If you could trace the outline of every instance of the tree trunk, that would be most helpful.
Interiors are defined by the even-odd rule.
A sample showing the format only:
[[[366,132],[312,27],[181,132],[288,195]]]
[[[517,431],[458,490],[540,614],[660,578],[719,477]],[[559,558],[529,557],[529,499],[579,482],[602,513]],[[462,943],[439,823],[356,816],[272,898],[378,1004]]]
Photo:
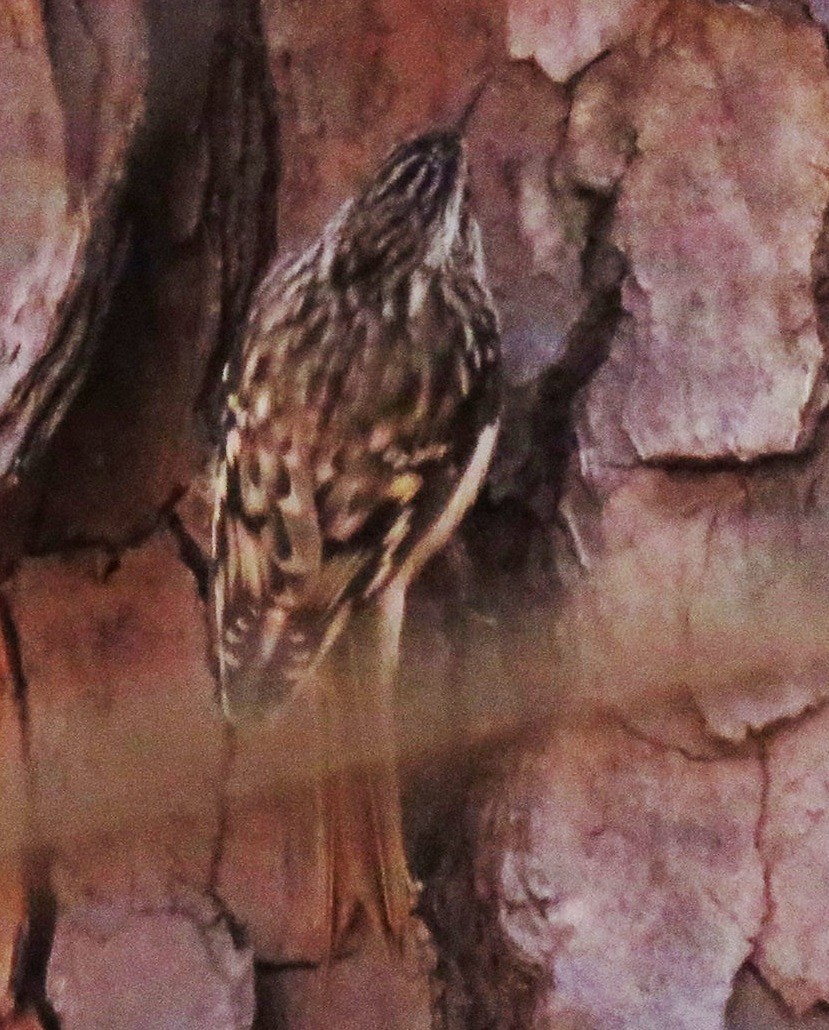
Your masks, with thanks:
[[[781,0],[743,4],[702,0],[386,0],[297,4],[282,0],[0,0],[0,496],[3,636],[0,915],[0,1025],[129,1028],[365,1028],[695,1030],[829,1026],[826,889],[829,878],[829,623],[827,431],[829,136],[828,5]],[[233,734],[219,716],[208,613],[210,474],[224,362],[242,333],[251,292],[273,256],[309,241],[400,138],[449,123],[488,74],[492,76],[467,130],[476,210],[502,327],[506,385],[502,439],[485,490],[456,538],[413,587],[404,624],[397,725],[409,861],[422,884],[422,936],[405,955],[369,938],[347,958],[319,966],[318,939],[328,900],[320,854],[314,705],[295,697],[272,720]]]

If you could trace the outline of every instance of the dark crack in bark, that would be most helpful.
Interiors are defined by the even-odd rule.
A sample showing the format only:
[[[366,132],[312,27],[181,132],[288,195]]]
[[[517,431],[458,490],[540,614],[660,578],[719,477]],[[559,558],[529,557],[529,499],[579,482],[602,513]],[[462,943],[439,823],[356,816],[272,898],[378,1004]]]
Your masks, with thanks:
[[[211,573],[211,562],[209,556],[204,553],[195,538],[191,535],[177,511],[168,507],[166,511],[167,526],[178,544],[180,559],[193,576],[200,600],[206,605],[209,600]]]
[[[96,352],[101,328],[109,309],[115,284],[123,269],[128,248],[129,228],[120,223],[118,216],[102,217],[87,246],[82,271],[69,288],[67,300],[60,312],[52,343],[17,389],[11,403],[12,419],[26,424],[10,473],[15,480],[29,474],[44,453],[55,431],[77,396]],[[5,427],[6,422],[0,422],[0,431]]]
[[[216,833],[211,850],[207,876],[207,892],[219,907],[231,927],[236,939],[241,932],[233,921],[232,914],[222,899],[218,888],[227,839],[230,807],[229,788],[237,751],[237,738],[234,726],[226,719],[222,725],[222,752],[216,789]],[[211,561],[190,533],[178,512],[173,508],[167,513],[167,526],[178,546],[180,560],[193,577],[199,598],[203,605],[206,628],[206,640],[212,641],[210,606]],[[215,697],[217,705],[221,703],[212,644],[209,644],[210,652],[208,663],[213,673],[215,685]]]
[[[25,838],[22,869],[26,896],[26,921],[20,929],[13,959],[11,988],[16,1007],[22,1012],[29,1008],[35,1011],[44,1030],[59,1030],[60,1024],[47,996],[46,979],[56,920],[56,899],[50,883],[50,857],[37,843],[32,828],[33,769],[30,759],[30,723],[26,681],[22,660],[19,636],[11,608],[5,596],[0,595],[0,629],[8,658],[13,685],[15,706],[20,727],[22,758],[24,768],[25,810],[24,814]]]
[[[277,169],[275,101],[266,62],[258,4],[253,0],[210,3],[194,28],[187,4],[146,3],[149,49],[146,117],[133,147],[124,200],[113,221],[125,235],[124,254],[108,315],[104,304],[97,305],[105,339],[43,465],[43,498],[32,538],[35,549],[60,549],[63,541],[106,539],[113,546],[151,530],[173,484],[187,484],[206,460],[218,402],[221,369],[245,321],[250,295],[274,248]],[[172,56],[184,49],[187,74],[172,72]],[[63,471],[71,465],[76,475],[66,478]]]
[[[501,825],[497,811],[489,811],[487,820],[475,821],[482,813],[481,798],[494,796],[495,790],[485,789],[477,793],[477,804],[466,802],[461,829],[440,871],[427,886],[421,897],[420,914],[432,933],[438,956],[433,982],[433,1025],[436,1030],[524,1030],[533,1025],[533,1016],[542,995],[551,989],[550,976],[547,971],[520,956],[504,935],[499,919],[500,901],[494,886],[497,880],[495,865],[504,850],[493,846],[492,837],[496,824]],[[481,868],[481,844],[486,848],[489,868]],[[481,891],[481,882],[487,883],[490,893],[484,898]]]
[[[224,32],[216,53],[204,115],[210,147],[210,174],[205,197],[206,226],[221,255],[221,307],[216,346],[209,357],[197,405],[213,439],[223,398],[221,373],[244,331],[251,292],[275,252],[279,171],[278,124],[276,98],[267,63],[260,5],[254,0],[236,0],[234,18]]]
[[[55,0],[45,0],[43,5],[45,30],[56,88],[66,121],[67,187],[75,207],[88,202],[93,218],[88,240],[56,316],[50,344],[17,389],[9,407],[13,421],[21,424],[21,439],[11,473],[16,477],[28,474],[42,456],[55,431],[76,398],[93,361],[116,284],[122,272],[129,247],[129,227],[122,214],[123,176],[137,125],[143,113],[143,101],[137,92],[120,112],[118,125],[102,125],[100,109],[93,118],[73,94],[72,80],[83,62],[76,52],[68,54],[65,33],[70,18],[75,21],[92,54],[94,67],[92,91],[98,106],[108,86],[104,74],[113,74],[102,58],[100,46],[82,4],[76,0],[68,8]],[[98,135],[104,129],[113,133],[111,163],[99,168]]]
[[[176,508],[185,491],[183,487],[177,485],[147,524],[136,527],[132,534],[116,540],[105,537],[79,535],[67,538],[59,542],[37,543],[44,539],[39,520],[33,519],[31,537],[32,542],[27,549],[27,556],[34,558],[54,556],[65,556],[84,551],[98,551],[106,557],[100,573],[102,583],[119,569],[122,556],[127,552],[142,547],[162,528],[169,528],[179,544],[179,537],[173,528]]]
[[[713,736],[709,729],[708,734],[716,749],[710,753],[699,753],[673,742],[665,741],[633,725],[620,713],[614,713],[614,721],[634,740],[657,752],[673,754],[692,764],[710,765],[726,758],[744,757],[752,752],[753,746],[749,740],[737,743]]]
[[[772,881],[771,861],[766,852],[766,828],[768,819],[770,780],[768,746],[769,742],[768,731],[756,736],[761,782],[760,807],[756,824],[754,843],[762,871],[763,883],[763,909],[758,929],[751,942],[753,949],[748,961],[753,960],[757,943],[773,917],[775,908]]]
[[[589,215],[581,265],[581,284],[588,298],[581,316],[568,331],[559,361],[542,375],[528,419],[532,427],[531,466],[520,473],[520,494],[494,499],[486,489],[461,530],[476,581],[475,605],[482,610],[502,615],[497,632],[506,638],[522,625],[524,634],[533,622],[526,608],[535,607],[549,618],[558,593],[549,529],[533,510],[532,497],[545,494],[544,509],[558,507],[566,471],[576,445],[573,423],[574,401],[609,355],[610,344],[622,315],[621,286],[626,267],[624,257],[609,240],[618,192],[601,193],[570,184],[588,205]],[[434,937],[439,961],[434,975],[435,1025],[440,1030],[522,1030],[530,1026],[540,997],[551,988],[548,972],[517,953],[500,928],[496,869],[480,869],[482,855],[494,863],[504,849],[491,838],[498,819],[491,811],[484,826],[476,822],[488,800],[496,795],[513,739],[529,740],[552,715],[553,701],[535,710],[532,722],[509,728],[501,739],[469,747],[466,788],[461,790],[453,825],[463,827],[441,856],[430,856],[435,869],[424,889],[421,914]],[[543,538],[549,551],[544,587],[528,589],[527,569],[539,556],[536,549]],[[514,642],[504,641],[509,653],[522,653],[520,631]],[[523,690],[520,677],[499,689]],[[494,893],[482,900],[480,886],[483,879]],[[510,598],[511,616],[504,611],[504,598]]]

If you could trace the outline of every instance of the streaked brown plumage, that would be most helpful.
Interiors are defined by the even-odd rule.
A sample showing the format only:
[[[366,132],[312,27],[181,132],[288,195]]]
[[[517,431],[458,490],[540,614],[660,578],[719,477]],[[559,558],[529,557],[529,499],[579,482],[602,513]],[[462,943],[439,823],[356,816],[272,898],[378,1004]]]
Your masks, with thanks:
[[[231,366],[224,443],[218,474],[214,533],[216,614],[223,704],[230,717],[263,713],[292,690],[313,689],[329,657],[338,654],[334,679],[343,678],[343,648],[352,628],[374,611],[387,629],[386,642],[369,645],[387,653],[367,676],[365,663],[328,709],[352,707],[357,674],[360,696],[376,692],[376,727],[361,727],[369,744],[375,730],[389,747],[387,683],[366,681],[391,678],[404,589],[417,570],[444,543],[477,493],[491,456],[497,428],[499,383],[498,325],[485,282],[478,229],[470,212],[467,161],[458,133],[427,134],[395,149],[362,194],[339,211],[317,242],[295,261],[273,268],[258,291],[241,351]],[[400,840],[363,840],[368,835],[400,836],[394,775],[385,767],[360,783],[360,802],[336,789],[334,847],[364,849],[364,857],[331,855],[335,937],[360,906],[394,934],[400,932],[403,891],[390,880],[406,876]],[[348,885],[338,882],[337,868],[350,869]],[[342,893],[372,894],[372,883],[380,896],[343,898]],[[363,803],[372,811],[361,823],[356,809]],[[393,764],[393,754],[383,753],[381,765]]]

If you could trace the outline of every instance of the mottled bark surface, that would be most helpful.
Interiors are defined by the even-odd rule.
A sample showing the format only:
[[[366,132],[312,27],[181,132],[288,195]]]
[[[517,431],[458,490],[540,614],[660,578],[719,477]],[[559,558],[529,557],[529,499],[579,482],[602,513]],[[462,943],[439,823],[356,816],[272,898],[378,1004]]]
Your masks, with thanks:
[[[252,953],[220,925],[207,897],[215,881],[227,745],[216,707],[199,562],[174,508],[209,455],[216,378],[258,271],[275,245],[276,116],[255,4],[124,3],[50,3],[21,23],[29,5],[12,3],[5,8],[14,55],[1,72],[6,125],[0,156],[29,180],[26,195],[3,194],[13,222],[4,239],[15,276],[31,278],[38,326],[29,331],[18,359],[28,366],[4,365],[15,417],[3,423],[3,445],[11,458],[34,424],[50,425],[48,451],[7,482],[4,557],[18,565],[6,588],[21,659],[17,684],[25,693],[30,789],[29,847],[35,891],[57,905],[56,946],[46,988],[42,941],[52,919],[34,928],[19,994],[49,997],[66,1026],[247,1026],[253,1013]],[[57,257],[70,229],[76,236],[74,264],[59,283]],[[160,987],[143,1004],[136,980]],[[38,371],[33,389],[23,379],[29,367]],[[3,333],[3,345],[14,359],[13,336]],[[208,966],[217,973],[201,995]],[[199,902],[180,905],[181,890]],[[32,187],[48,189],[48,204]]]
[[[3,239],[0,268],[3,351],[0,357],[2,429],[0,469],[7,473],[15,459],[43,445],[82,382],[84,367],[98,340],[98,327],[110,300],[112,281],[124,252],[113,209],[122,193],[125,166],[143,104],[145,81],[144,21],[137,7],[127,2],[108,3],[106,10],[59,2],[51,5],[45,23],[40,8],[27,0],[5,3],[0,28],[3,57],[2,97]]]
[[[0,977],[7,980],[28,886],[32,921],[13,984],[23,1025],[31,1004],[68,1027],[416,1027],[751,1030],[827,1026],[829,588],[825,427],[829,177],[828,7],[785,0],[740,4],[686,0],[490,0],[338,2],[9,0],[0,7],[0,441],[4,634],[9,654],[2,709]],[[211,451],[221,366],[242,327],[251,289],[271,254],[306,242],[400,137],[450,121],[487,74],[493,74],[468,130],[475,200],[504,337],[506,408],[501,442],[485,492],[459,535],[410,597],[399,686],[399,733],[411,863],[425,884],[421,912],[432,933],[400,956],[368,938],[329,968],[313,968],[329,901],[321,854],[313,704],[298,697],[268,723],[231,735],[218,716],[207,607]]]
[[[599,28],[609,47],[576,82],[556,163],[567,181],[595,198],[600,217],[586,237],[587,281],[610,302],[608,319],[586,340],[608,356],[572,401],[574,441],[551,535],[559,584],[550,638],[558,726],[530,754],[502,764],[472,804],[463,841],[434,883],[436,923],[449,934],[446,1020],[449,1026],[718,1027],[773,1024],[775,1004],[744,982],[725,1016],[732,980],[749,960],[796,1013],[827,997],[818,911],[823,880],[821,786],[825,762],[817,750],[826,685],[822,408],[825,404],[823,223],[826,204],[827,83],[824,38],[796,12],[682,3]],[[563,66],[551,29],[534,37],[535,55],[554,78]],[[511,20],[512,45],[525,53],[529,5]],[[535,512],[549,511],[550,485],[532,484],[528,501]],[[467,941],[484,923],[500,940],[497,948],[470,948]],[[523,1003],[518,1013],[502,1002],[508,992]],[[476,917],[465,912],[470,894],[479,898]],[[504,946],[514,953],[510,970],[502,967]],[[528,498],[525,479],[512,486]]]
[[[0,853],[0,889],[3,901],[0,921],[0,1019],[9,1016],[13,1008],[13,972],[20,945],[21,930],[26,918],[26,882],[24,856],[26,825],[26,792],[25,747],[21,716],[20,698],[13,675],[14,641],[8,631],[8,620],[4,620],[4,629],[0,651],[0,737],[4,757],[0,774],[0,834],[2,846]]]
[[[199,1027],[229,1030],[250,1026],[254,1015],[253,969],[246,951],[239,949],[213,904],[196,896],[181,894],[161,904],[87,903],[73,908],[58,926],[52,948],[47,990],[62,1027],[84,1029],[95,1026],[124,1030]],[[103,984],[152,984],[152,990],[104,992]]]

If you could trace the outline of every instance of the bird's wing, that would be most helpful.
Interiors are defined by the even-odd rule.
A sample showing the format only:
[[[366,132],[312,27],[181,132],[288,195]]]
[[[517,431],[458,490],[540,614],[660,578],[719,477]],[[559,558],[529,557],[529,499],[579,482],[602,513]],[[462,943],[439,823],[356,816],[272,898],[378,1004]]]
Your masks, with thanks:
[[[235,391],[230,397],[225,447],[218,474],[214,545],[216,564],[215,594],[223,695],[228,709],[264,708],[314,668],[338,636],[354,604],[369,599],[392,579],[409,553],[446,504],[474,450],[486,412],[494,412],[496,401],[482,403],[482,390],[495,391],[488,374],[494,367],[498,332],[488,308],[479,304],[473,328],[464,327],[440,297],[433,297],[419,318],[387,323],[370,312],[339,310],[339,301],[318,313],[311,307],[301,319],[261,320],[249,334]],[[469,335],[466,345],[454,339],[441,348],[427,334],[449,331]]]

